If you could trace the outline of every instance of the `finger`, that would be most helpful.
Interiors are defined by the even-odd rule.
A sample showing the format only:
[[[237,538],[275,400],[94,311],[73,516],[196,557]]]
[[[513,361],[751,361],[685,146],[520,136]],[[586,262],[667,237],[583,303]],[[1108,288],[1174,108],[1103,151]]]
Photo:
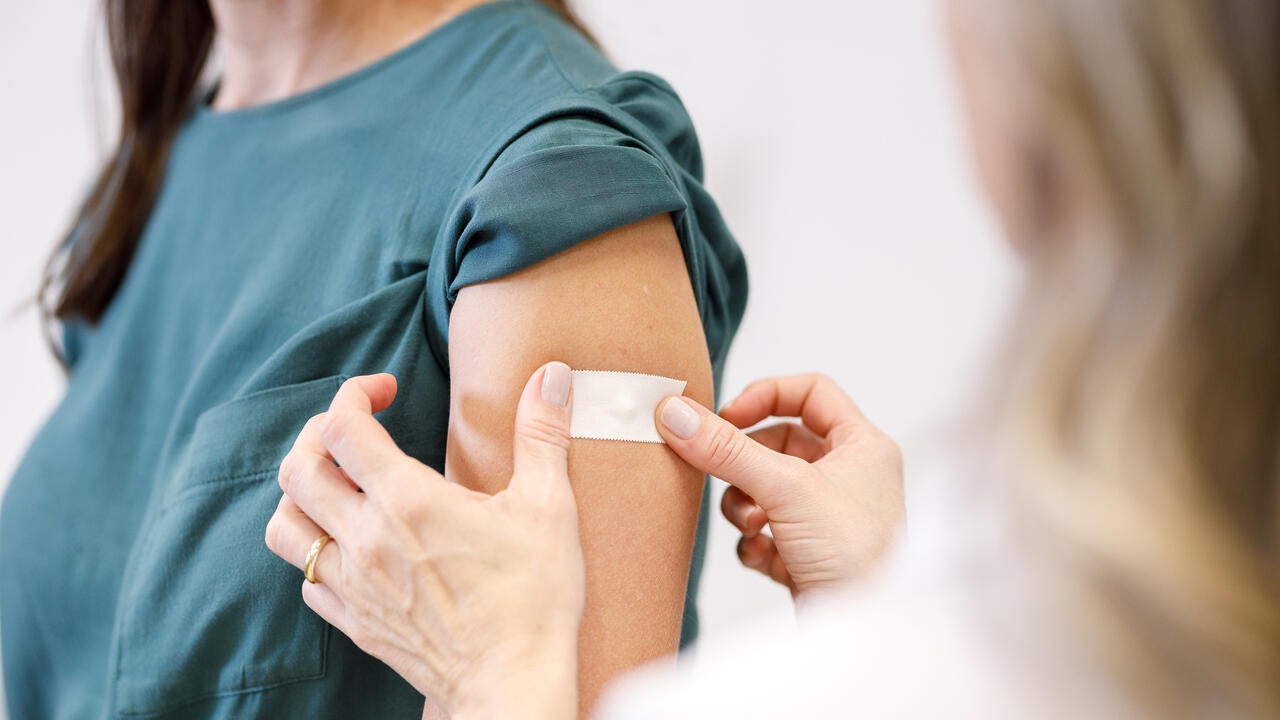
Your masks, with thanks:
[[[737,552],[741,563],[746,567],[761,573],[778,583],[795,591],[794,583],[777,549],[773,539],[769,535],[760,534],[749,538],[744,537],[738,542]]]
[[[311,442],[302,436],[308,434],[306,429],[282,461],[279,469],[278,482],[283,492],[309,516],[335,536],[344,534],[348,526],[348,518],[357,510],[364,499],[341,469],[336,466],[328,455],[315,452],[309,448]]]
[[[332,457],[322,439],[320,431],[321,426],[325,419],[324,414],[322,413],[310,418],[304,426],[295,441],[292,449],[313,453],[332,461]],[[354,489],[360,489],[350,478],[342,468],[337,468],[338,472],[348,483]]]
[[[738,488],[730,485],[722,496],[721,505],[722,515],[746,537],[751,537],[759,534],[767,522],[767,514],[751,497]]]
[[[847,438],[847,429],[865,420],[855,403],[827,376],[819,374],[806,374],[761,380],[751,384],[738,397],[722,408],[721,415],[735,426],[746,428],[771,416],[800,418],[804,425],[819,436],[826,438],[840,431],[839,443]]]
[[[825,441],[800,424],[793,422],[781,422],[747,434],[748,436],[765,447],[771,450],[795,457],[811,463],[821,459],[827,452]]]
[[[304,570],[312,546],[316,540],[326,534],[324,530],[308,517],[288,496],[283,496],[266,528],[266,545],[277,555],[300,570]],[[341,552],[334,540],[325,544],[318,556],[313,574],[321,582],[338,580],[341,576]]]
[[[346,626],[346,611],[345,604],[330,586],[322,584],[314,584],[304,580],[302,584],[302,596],[305,604],[324,620],[349,637]]]
[[[331,402],[329,410],[353,410],[371,414],[380,412],[390,406],[397,394],[397,382],[395,376],[388,373],[351,377],[343,383]]]
[[[561,488],[568,491],[568,453],[570,445],[570,424],[572,384],[571,369],[563,363],[553,362],[545,365],[533,374],[523,391],[517,409],[513,456],[514,472],[510,488],[517,492],[533,491],[544,493],[550,488]]]
[[[399,479],[411,473],[416,475],[425,470],[434,475],[439,476],[404,453],[377,419],[371,413],[378,405],[368,403],[363,391],[358,388],[349,393],[344,400],[337,396],[329,412],[325,413],[320,425],[320,435],[327,450],[351,479],[367,492],[378,492],[390,485],[394,487]],[[343,385],[344,390],[357,378],[353,378]],[[373,377],[392,377],[385,375]]]
[[[749,438],[740,430],[689,398],[674,396],[663,401],[657,411],[658,418],[657,427],[667,444],[688,463],[701,470],[740,488],[761,504],[767,511],[787,499],[784,492],[794,484],[788,481],[800,472],[796,464],[808,466],[800,460],[773,452]]]

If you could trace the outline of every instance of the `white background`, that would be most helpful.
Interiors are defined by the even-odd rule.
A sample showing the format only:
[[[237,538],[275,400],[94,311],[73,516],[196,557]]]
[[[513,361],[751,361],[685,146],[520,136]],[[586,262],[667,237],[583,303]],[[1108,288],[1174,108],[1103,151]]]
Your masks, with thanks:
[[[580,12],[620,67],[652,70],[672,81],[694,117],[703,143],[709,185],[748,256],[752,283],[749,310],[732,354],[724,388],[729,398],[754,377],[822,368],[842,383],[875,421],[901,442],[906,456],[910,506],[920,485],[911,483],[970,399],[999,326],[1000,310],[1014,279],[1013,262],[999,242],[971,175],[938,7],[927,0],[897,2],[736,0],[578,0]],[[0,418],[0,485],[6,482],[34,431],[63,391],[60,373],[41,342],[36,313],[20,306],[33,294],[46,253],[58,237],[110,139],[109,73],[102,56],[96,1],[0,2],[0,346],[4,386]],[[739,567],[733,552],[737,537],[716,515],[700,601],[705,643],[791,609],[788,593]]]

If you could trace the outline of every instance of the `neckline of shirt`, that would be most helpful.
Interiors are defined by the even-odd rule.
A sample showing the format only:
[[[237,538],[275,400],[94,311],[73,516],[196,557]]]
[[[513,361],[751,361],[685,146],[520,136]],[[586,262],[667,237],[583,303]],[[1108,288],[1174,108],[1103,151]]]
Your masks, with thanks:
[[[205,123],[229,123],[277,115],[314,102],[327,96],[363,83],[386,72],[442,40],[473,21],[507,8],[527,5],[531,0],[492,0],[464,10],[408,44],[348,73],[309,89],[277,100],[234,110],[215,110],[209,104],[217,88],[198,98],[192,118]]]

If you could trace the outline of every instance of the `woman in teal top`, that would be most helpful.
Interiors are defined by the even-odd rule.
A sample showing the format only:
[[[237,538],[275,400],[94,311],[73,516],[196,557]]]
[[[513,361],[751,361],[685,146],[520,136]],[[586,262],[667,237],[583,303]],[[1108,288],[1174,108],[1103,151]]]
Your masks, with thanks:
[[[267,550],[262,535],[280,499],[277,465],[308,418],[323,411],[344,377],[387,370],[400,379],[398,402],[379,417],[405,451],[467,485],[487,490],[509,474],[510,409],[528,371],[553,355],[585,368],[634,370],[689,378],[691,394],[707,402],[744,308],[747,279],[740,252],[701,184],[700,154],[690,121],[670,87],[650,74],[618,73],[562,13],[530,0],[487,3],[303,2],[257,6],[124,0],[108,3],[117,52],[125,109],[125,137],[68,243],[57,314],[65,323],[63,354],[70,370],[68,392],[35,439],[8,489],[0,516],[0,590],[5,686],[11,718],[418,718],[423,696],[304,607],[298,591],[301,575]],[[674,648],[684,602],[685,640],[692,634],[692,590],[698,574],[693,530],[701,494],[688,492],[690,469],[663,448],[584,443],[574,447],[589,592],[581,645],[584,708],[609,675]],[[186,53],[202,66],[216,18],[226,69],[210,104],[137,95],[138,82],[172,91],[200,75],[164,53]],[[106,236],[130,239],[121,199],[145,198],[152,179],[155,192],[115,278],[102,262]],[[175,119],[173,142],[142,143],[166,118]],[[159,171],[137,173],[145,149]]]

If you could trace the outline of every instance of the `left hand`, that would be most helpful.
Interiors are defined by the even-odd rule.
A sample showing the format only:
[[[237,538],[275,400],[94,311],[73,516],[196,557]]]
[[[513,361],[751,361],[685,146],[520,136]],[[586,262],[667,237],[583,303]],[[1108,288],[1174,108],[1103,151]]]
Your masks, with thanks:
[[[302,569],[314,540],[327,533],[334,538],[319,552],[315,572],[318,584],[303,581],[302,592],[306,604],[364,650],[382,660],[452,715],[571,717],[576,716],[577,638],[584,602],[584,570],[575,503],[568,477],[570,370],[561,363],[549,363],[535,372],[522,393],[517,412],[513,474],[508,489],[491,496],[461,487],[401,451],[373,415],[391,404],[397,389],[392,375],[359,376],[344,383],[327,412],[310,420],[280,467],[280,485],[285,494],[266,529],[267,546],[283,559]]]

